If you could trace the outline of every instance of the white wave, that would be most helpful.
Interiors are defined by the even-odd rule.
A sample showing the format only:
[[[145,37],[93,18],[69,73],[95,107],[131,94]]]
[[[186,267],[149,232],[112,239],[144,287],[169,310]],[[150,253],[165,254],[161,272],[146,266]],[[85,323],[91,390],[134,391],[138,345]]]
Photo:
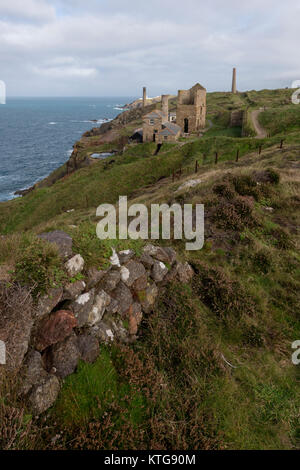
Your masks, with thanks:
[[[104,118],[105,119],[101,119],[97,120],[97,124],[101,124],[106,123],[112,121],[112,119]]]
[[[72,120],[69,122],[76,123],[90,123],[97,122],[97,120]]]
[[[69,122],[76,123],[84,123],[99,124],[103,124],[103,123],[111,121],[113,119],[104,118],[100,118],[102,119],[92,120],[84,120],[80,121],[72,120]]]
[[[56,122],[50,122],[47,124],[52,125],[56,125],[58,123]]]

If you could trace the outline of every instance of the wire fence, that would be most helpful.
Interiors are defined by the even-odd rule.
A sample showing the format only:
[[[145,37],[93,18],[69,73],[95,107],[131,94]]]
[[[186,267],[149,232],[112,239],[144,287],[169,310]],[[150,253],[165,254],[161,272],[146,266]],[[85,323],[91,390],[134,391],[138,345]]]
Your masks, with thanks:
[[[210,163],[214,163],[214,165],[218,165],[222,156],[222,155],[219,151],[215,151],[213,155],[208,155],[205,153],[203,153],[202,162],[196,159],[194,167],[187,167],[183,168],[182,165],[176,170],[171,171],[171,176],[173,183],[177,179],[179,179],[189,174],[197,174],[201,167],[201,162],[202,164],[202,166],[208,163],[210,157]],[[241,149],[237,148],[235,155],[232,161],[239,162],[242,157],[241,154]],[[261,143],[256,149],[259,156],[262,154],[263,149],[263,145]],[[285,139],[281,139],[279,145],[279,149],[284,149],[284,145]],[[226,161],[231,161],[227,159]]]

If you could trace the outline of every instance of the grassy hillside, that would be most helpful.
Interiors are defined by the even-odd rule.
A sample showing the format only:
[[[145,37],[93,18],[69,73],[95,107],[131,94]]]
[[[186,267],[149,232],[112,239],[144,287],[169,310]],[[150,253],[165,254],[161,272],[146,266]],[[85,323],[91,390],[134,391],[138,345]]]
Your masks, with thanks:
[[[50,221],[57,216],[68,219],[72,223],[73,216],[69,217],[67,211],[75,209],[80,210],[95,208],[102,203],[116,203],[120,195],[132,195],[138,190],[152,184],[164,178],[171,178],[172,172],[182,167],[184,173],[193,173],[196,159],[199,163],[201,171],[215,166],[216,151],[218,155],[218,162],[219,168],[230,167],[235,164],[236,155],[238,150],[240,158],[250,153],[257,154],[260,144],[266,149],[270,147],[276,148],[280,141],[280,136],[258,141],[251,138],[237,138],[220,135],[212,136],[208,134],[204,138],[173,144],[164,145],[158,156],[154,156],[156,145],[152,144],[130,146],[124,154],[102,161],[96,162],[93,166],[82,169],[65,177],[49,187],[35,190],[23,198],[1,204],[0,219],[1,233],[9,233],[18,230],[28,230]],[[286,136],[286,145],[300,142],[300,134],[296,132]]]
[[[260,115],[260,121],[263,126],[268,130],[271,135],[280,135],[284,137],[292,132],[299,132],[300,122],[300,118],[299,107],[293,104],[280,108],[270,108],[268,109]]]
[[[54,280],[58,283],[62,272],[59,258],[47,247],[41,248],[34,235],[46,230],[63,229],[72,235],[76,249],[92,265],[104,268],[112,244],[140,251],[143,241],[100,242],[95,235],[95,209],[101,202],[115,203],[120,195],[128,195],[132,203],[205,203],[205,247],[199,252],[185,252],[184,241],[158,241],[175,248],[181,258],[190,262],[196,273],[191,285],[173,283],[163,291],[153,313],[145,317],[139,341],[129,346],[102,346],[100,358],[93,365],[81,364],[77,373],[66,379],[58,400],[45,421],[41,419],[33,425],[28,438],[18,444],[18,448],[75,449],[291,449],[299,448],[299,368],[291,364],[292,342],[300,338],[299,308],[300,274],[299,242],[300,204],[299,122],[300,108],[287,103],[290,89],[236,94],[210,93],[208,100],[211,119],[220,122],[202,137],[164,146],[157,157],[154,144],[128,146],[124,153],[79,170],[49,187],[36,190],[23,198],[0,205],[0,227],[5,237],[0,239],[0,264],[8,266],[20,283],[33,283],[42,291]],[[226,135],[226,115],[232,106],[239,107],[242,103],[255,109],[265,105],[269,108],[261,116],[261,122],[273,136],[263,140]],[[201,180],[194,188],[177,190],[192,178]],[[173,181],[172,172],[182,167],[182,176]],[[278,147],[284,133],[285,139],[283,150]],[[199,164],[197,175],[194,168],[197,160]],[[235,156],[239,148],[239,161]]]

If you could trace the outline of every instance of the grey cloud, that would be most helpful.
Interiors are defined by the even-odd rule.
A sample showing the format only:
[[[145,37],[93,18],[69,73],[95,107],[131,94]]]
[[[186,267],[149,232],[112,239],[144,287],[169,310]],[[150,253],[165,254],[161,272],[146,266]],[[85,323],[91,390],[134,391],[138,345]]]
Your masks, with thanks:
[[[11,10],[4,15],[6,3],[0,0],[0,35],[1,79],[7,81],[8,93],[21,95],[46,94],[134,95],[140,92],[140,87],[146,83],[149,87],[149,93],[174,92],[179,88],[191,86],[195,81],[200,81],[210,90],[230,88],[232,66],[238,66],[239,89],[288,86],[289,82],[300,78],[300,68],[297,62],[299,42],[298,38],[299,8],[297,0],[286,0],[284,5],[270,0],[245,2],[233,0],[214,0],[209,3],[196,0],[187,0],[183,3],[178,0],[151,1],[147,2],[132,0],[73,0],[55,1],[27,0],[31,7],[27,12],[27,17],[18,15],[18,0],[11,0]]]
[[[55,8],[46,0],[0,0],[0,17],[3,18],[10,19],[32,21],[47,21],[55,19]]]

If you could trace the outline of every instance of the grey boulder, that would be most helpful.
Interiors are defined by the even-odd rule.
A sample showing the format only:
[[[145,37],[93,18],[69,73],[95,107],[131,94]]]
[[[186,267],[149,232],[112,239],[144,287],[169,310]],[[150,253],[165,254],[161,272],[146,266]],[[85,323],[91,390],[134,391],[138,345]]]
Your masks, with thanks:
[[[40,234],[38,237],[56,245],[57,248],[62,258],[66,258],[72,256],[72,244],[73,242],[71,237],[66,233],[62,231],[54,231]]]

